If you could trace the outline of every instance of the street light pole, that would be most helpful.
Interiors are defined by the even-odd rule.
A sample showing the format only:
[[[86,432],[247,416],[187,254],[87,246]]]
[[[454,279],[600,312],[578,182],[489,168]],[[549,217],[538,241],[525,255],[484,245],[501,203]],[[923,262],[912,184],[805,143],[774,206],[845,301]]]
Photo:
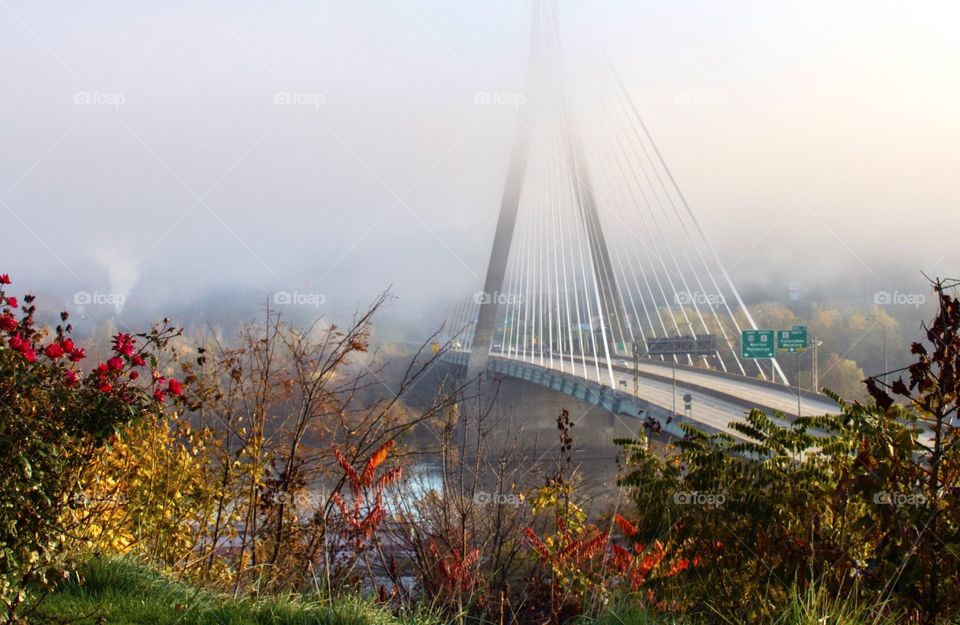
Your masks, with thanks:
[[[883,369],[882,382],[886,385],[886,380],[888,368],[887,353],[887,343],[886,328],[885,324],[881,326],[882,332],[883,356]]]
[[[676,416],[676,354],[673,359],[672,374],[672,389],[673,401],[672,416],[675,420]]]
[[[796,377],[795,381],[797,388],[797,394],[798,410],[797,414],[798,418],[801,417],[801,387],[799,378],[800,368],[800,351],[796,351]]]
[[[819,375],[818,352],[818,348],[822,343],[822,341],[818,340],[814,334],[812,345],[813,345],[812,354],[812,367],[813,389],[814,392],[819,392]]]
[[[875,324],[880,324],[881,329],[882,343],[883,371],[881,377],[883,384],[886,384],[886,380],[888,368],[887,353],[887,343],[886,326],[881,319],[874,317],[870,317],[870,319],[875,321]]]

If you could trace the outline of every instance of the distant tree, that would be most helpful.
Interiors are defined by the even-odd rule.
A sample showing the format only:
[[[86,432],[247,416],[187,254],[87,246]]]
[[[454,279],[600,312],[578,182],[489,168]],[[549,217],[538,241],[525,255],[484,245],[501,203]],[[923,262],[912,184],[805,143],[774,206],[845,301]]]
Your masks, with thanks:
[[[830,353],[825,363],[821,366],[819,383],[821,388],[828,388],[845,398],[856,399],[862,399],[866,397],[866,393],[862,381],[866,376],[863,369],[859,367],[856,361],[842,357],[836,353]]]

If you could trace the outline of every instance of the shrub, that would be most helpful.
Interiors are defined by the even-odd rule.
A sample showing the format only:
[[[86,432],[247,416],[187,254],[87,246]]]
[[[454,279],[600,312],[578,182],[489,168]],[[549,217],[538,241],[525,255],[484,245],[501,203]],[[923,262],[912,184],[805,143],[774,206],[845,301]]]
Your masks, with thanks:
[[[4,273],[0,277],[0,596],[8,621],[14,620],[26,601],[63,576],[67,556],[62,545],[78,530],[77,519],[87,519],[85,515],[63,514],[66,509],[83,507],[81,472],[118,429],[133,421],[162,414],[167,398],[183,391],[179,380],[166,380],[156,369],[156,354],[176,332],[165,325],[143,335],[117,334],[110,359],[85,373],[80,368],[86,352],[73,341],[67,313],[60,313],[61,324],[52,331],[35,326],[34,296],[25,295],[22,302],[5,292],[11,279]]]
[[[644,543],[659,539],[670,549],[681,548],[699,557],[702,565],[663,584],[683,597],[690,612],[708,605],[744,621],[759,621],[774,616],[786,603],[794,585],[803,590],[816,579],[828,592],[840,594],[854,583],[874,601],[884,602],[889,595],[911,620],[932,623],[960,608],[955,589],[960,577],[960,508],[957,501],[957,478],[960,473],[960,429],[954,425],[960,403],[960,304],[939,281],[935,286],[940,306],[937,317],[926,329],[926,343],[915,343],[911,351],[918,359],[904,370],[908,375],[887,385],[878,377],[864,381],[875,402],[848,404],[832,393],[839,406],[838,414],[798,418],[790,424],[783,415],[770,416],[753,409],[745,421],[730,424],[737,434],[706,434],[690,426],[667,458],[649,451],[644,439],[617,441],[628,450],[629,471],[620,484],[630,492],[638,511],[636,538]]]

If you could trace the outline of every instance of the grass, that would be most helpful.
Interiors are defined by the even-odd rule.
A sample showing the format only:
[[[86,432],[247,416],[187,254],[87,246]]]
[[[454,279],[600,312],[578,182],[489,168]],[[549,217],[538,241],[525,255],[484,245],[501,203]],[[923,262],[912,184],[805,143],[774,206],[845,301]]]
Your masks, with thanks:
[[[795,592],[791,599],[778,616],[770,621],[770,625],[898,625],[903,622],[902,617],[885,604],[871,604],[858,601],[854,596],[834,597],[819,586],[809,586],[804,590]],[[740,621],[717,615],[706,621],[698,621],[652,613],[629,603],[622,603],[608,608],[598,618],[584,621],[592,625],[698,625],[702,623],[719,623],[725,625],[740,625]]]
[[[775,621],[773,625],[897,625],[902,622],[901,616],[884,603],[876,604],[864,603],[851,595],[841,598],[831,596],[820,588],[811,585],[806,590],[795,592],[790,603],[779,618]]]
[[[443,620],[424,612],[397,616],[367,601],[357,598],[338,599],[334,604],[318,602],[309,597],[298,596],[257,600],[233,598],[169,579],[153,569],[130,560],[94,559],[82,568],[78,577],[65,582],[41,603],[35,621],[77,625],[439,625]],[[815,585],[794,594],[790,602],[769,625],[895,625],[902,620],[885,605],[864,604],[853,597],[834,597]],[[695,625],[702,622],[651,612],[626,600],[607,607],[597,618],[583,617],[575,621],[581,625]],[[738,622],[718,615],[709,621],[731,625]]]
[[[128,560],[94,559],[82,568],[78,579],[65,582],[42,602],[36,616],[38,621],[84,625],[104,624],[119,625],[434,625],[440,621],[425,615],[395,616],[387,611],[360,599],[340,599],[333,605],[316,602],[307,597],[274,598],[265,600],[235,599],[174,581],[147,567]]]

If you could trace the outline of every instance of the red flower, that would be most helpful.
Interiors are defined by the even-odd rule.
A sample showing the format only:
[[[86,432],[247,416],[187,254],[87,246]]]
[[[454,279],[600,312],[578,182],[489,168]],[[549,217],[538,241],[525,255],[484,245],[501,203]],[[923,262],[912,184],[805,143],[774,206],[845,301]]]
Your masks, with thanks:
[[[182,393],[182,384],[178,380],[171,378],[168,385],[168,391],[172,394],[179,397]]]
[[[98,373],[107,373],[108,369],[107,364],[103,363],[100,363],[97,368]]]
[[[11,283],[10,280],[9,275],[5,273],[6,274],[0,274],[0,284],[2,284],[7,285]]]
[[[164,380],[164,378],[160,372],[159,370],[153,370],[152,375],[152,376],[154,383],[157,383],[162,384]]]
[[[31,347],[30,343],[19,335],[11,337],[9,342],[10,348],[19,353],[30,362],[34,362],[36,359],[36,352]]]
[[[143,357],[138,354],[134,354],[131,358],[131,362],[133,365],[141,367],[146,365],[146,362]]]
[[[165,399],[165,393],[162,389],[158,389],[154,392],[153,397],[159,402],[163,402]]]
[[[103,382],[100,386],[99,388],[100,392],[104,393],[108,393],[112,390],[112,386],[107,382]]]
[[[113,371],[118,371],[123,368],[124,362],[121,358],[117,357],[113,357],[107,360],[107,364],[108,368]]]
[[[134,340],[130,334],[122,333],[118,333],[114,339],[113,346],[114,351],[121,355],[132,356],[135,350]]]
[[[2,315],[0,315],[0,330],[3,330],[9,333],[14,331],[18,328],[19,324],[15,318],[9,313],[5,313]]]
[[[6,300],[7,304],[12,308],[16,309],[18,306],[18,302],[17,298],[13,297],[7,297]]]
[[[68,385],[72,385],[78,382],[78,377],[75,371],[71,370],[67,370],[65,375]]]
[[[85,350],[82,348],[75,348],[70,350],[69,359],[72,362],[78,362],[86,357]]]
[[[129,374],[129,378],[132,380],[136,380],[139,376],[139,372],[135,371],[131,371]]]
[[[56,360],[64,356],[64,351],[62,347],[58,344],[52,343],[45,348],[44,352],[47,357],[51,359]]]
[[[66,337],[60,344],[64,351],[68,353],[73,351],[75,349],[75,345],[72,339]]]

